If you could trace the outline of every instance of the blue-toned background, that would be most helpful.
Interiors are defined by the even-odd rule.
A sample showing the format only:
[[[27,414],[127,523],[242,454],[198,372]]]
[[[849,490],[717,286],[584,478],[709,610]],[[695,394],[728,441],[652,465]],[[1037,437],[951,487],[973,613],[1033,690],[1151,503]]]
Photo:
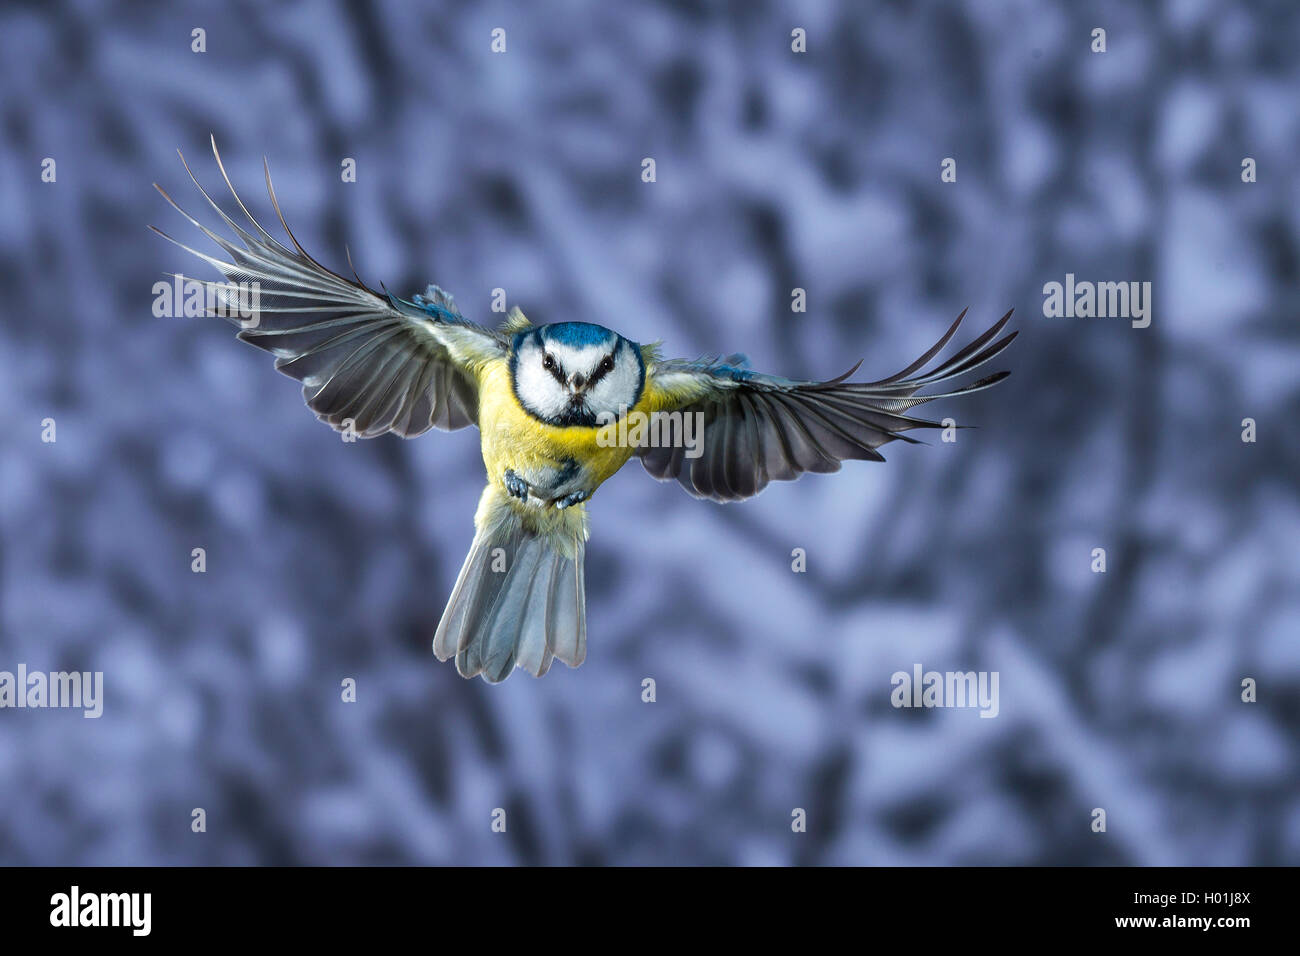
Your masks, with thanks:
[[[0,709],[0,864],[253,863],[1227,864],[1300,862],[1300,430],[1297,260],[1300,255],[1300,15],[1290,3],[701,3],[415,4],[8,3],[0,17],[0,385],[0,668],[103,670],[105,715]],[[482,476],[475,431],[345,444],[302,406],[298,387],[216,320],[152,317],[152,284],[172,269],[217,277],[145,229],[150,222],[208,249],[150,187],[155,179],[214,228],[174,151],[219,195],[209,132],[255,214],[273,219],[261,182],[265,154],[289,223],[315,257],[407,294],[435,280],[485,323],[498,286],[535,321],[594,320],[680,355],[745,350],[759,369],[828,378],[865,356],[864,376],[878,379],[908,364],[968,305],[971,335],[1014,306],[1022,337],[998,363],[1015,373],[994,391],[927,409],[978,426],[951,444],[885,447],[888,464],[852,463],[728,507],[696,501],[631,464],[591,504],[588,663],[491,687],[435,662],[429,642],[466,549]],[[894,710],[889,675],[919,662],[931,670],[998,670],[1002,712]],[[1154,283],[1154,323],[1043,317],[1042,286],[1065,277]],[[1242,678],[1259,681],[1259,703],[1240,702]],[[1107,809],[1108,833],[1090,832],[1092,808]],[[791,573],[791,549],[806,548],[808,573]],[[944,157],[957,159],[957,183],[939,182]],[[1242,158],[1257,160],[1259,182],[1241,182]],[[808,53],[790,52],[793,28],[807,30]],[[807,313],[790,311],[792,288],[807,289]],[[1107,29],[1107,53],[1091,53],[1093,27]],[[792,809],[807,810],[808,833],[791,833]],[[207,573],[190,572],[194,547],[207,549]],[[1258,442],[1241,442],[1242,418],[1257,420]],[[207,810],[207,833],[190,832],[193,808]],[[641,182],[642,158],[656,159],[657,183]],[[340,181],[343,158],[357,160],[357,183]],[[491,52],[493,28],[506,29],[507,53]],[[657,681],[657,703],[641,702],[643,678]],[[206,53],[191,52],[193,28],[206,29]]]

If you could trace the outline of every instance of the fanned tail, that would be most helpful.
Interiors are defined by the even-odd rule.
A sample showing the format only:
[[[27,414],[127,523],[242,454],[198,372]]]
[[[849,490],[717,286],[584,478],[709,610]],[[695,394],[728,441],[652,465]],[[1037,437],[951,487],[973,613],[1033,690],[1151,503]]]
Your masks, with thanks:
[[[514,503],[496,484],[489,484],[481,499],[475,521],[477,532],[439,624],[432,648],[442,662],[455,655],[458,673],[467,678],[481,675],[490,684],[504,680],[517,665],[540,678],[557,658],[575,669],[584,661],[586,652],[585,594],[583,567],[586,532],[585,511],[579,507],[546,510]]]

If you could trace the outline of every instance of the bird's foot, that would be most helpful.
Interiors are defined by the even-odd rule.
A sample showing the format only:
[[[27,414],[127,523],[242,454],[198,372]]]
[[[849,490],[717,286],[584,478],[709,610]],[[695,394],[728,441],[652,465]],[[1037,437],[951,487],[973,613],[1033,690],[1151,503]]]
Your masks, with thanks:
[[[523,501],[527,500],[530,489],[529,483],[520,477],[512,469],[508,469],[504,472],[503,481],[508,494]]]
[[[578,490],[555,500],[555,507],[558,509],[563,509],[580,503],[587,500],[591,495],[590,491],[584,490]]]

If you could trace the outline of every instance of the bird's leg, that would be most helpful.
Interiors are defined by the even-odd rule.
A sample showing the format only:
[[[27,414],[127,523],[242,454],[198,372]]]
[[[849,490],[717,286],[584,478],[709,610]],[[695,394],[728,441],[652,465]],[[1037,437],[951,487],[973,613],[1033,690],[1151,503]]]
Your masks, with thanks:
[[[528,472],[528,479],[523,477],[513,469],[507,468],[503,474],[503,485],[511,496],[527,503],[530,496],[542,507],[567,508],[587,500],[592,496],[593,489],[578,486],[584,479],[584,474],[578,462],[571,457],[562,459],[551,465],[540,466]]]
[[[579,489],[555,500],[555,507],[559,509],[563,509],[580,503],[588,499],[592,493],[588,490],[584,489]]]
[[[575,458],[568,457],[560,461],[548,485],[549,503],[558,509],[564,509],[580,503],[590,498],[592,490],[581,486],[585,479],[583,470]]]
[[[503,476],[503,481],[508,494],[521,500],[526,501],[530,491],[530,484],[510,469],[506,469]]]

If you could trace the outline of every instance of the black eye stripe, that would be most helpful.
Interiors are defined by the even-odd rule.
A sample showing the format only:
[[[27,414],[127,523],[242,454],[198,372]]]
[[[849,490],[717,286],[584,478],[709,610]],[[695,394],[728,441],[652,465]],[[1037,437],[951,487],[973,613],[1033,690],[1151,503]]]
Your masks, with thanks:
[[[606,356],[598,366],[588,382],[588,387],[593,386],[614,368],[613,356]]]
[[[562,385],[566,384],[562,371],[559,364],[549,352],[544,352],[543,367]]]

